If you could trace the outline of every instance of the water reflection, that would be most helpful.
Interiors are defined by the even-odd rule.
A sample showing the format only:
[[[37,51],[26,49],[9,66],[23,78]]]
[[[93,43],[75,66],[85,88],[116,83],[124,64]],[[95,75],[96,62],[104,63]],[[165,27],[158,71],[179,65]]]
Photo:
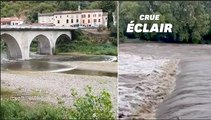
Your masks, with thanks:
[[[65,55],[67,56],[63,55],[56,55],[54,56],[46,56],[42,57],[44,56],[32,57],[32,58],[36,59],[40,59],[44,61],[48,61],[59,62],[76,61],[115,61],[116,59],[116,57],[114,56],[102,56],[88,55],[90,56],[86,55],[88,56],[84,55],[85,56],[79,55],[73,55],[69,56]]]
[[[26,71],[42,71],[53,70],[65,68],[69,68],[70,66],[61,65],[57,64],[54,64],[42,61],[28,60],[30,61],[23,61],[15,62],[5,63],[1,65],[3,71],[4,70],[11,70]]]

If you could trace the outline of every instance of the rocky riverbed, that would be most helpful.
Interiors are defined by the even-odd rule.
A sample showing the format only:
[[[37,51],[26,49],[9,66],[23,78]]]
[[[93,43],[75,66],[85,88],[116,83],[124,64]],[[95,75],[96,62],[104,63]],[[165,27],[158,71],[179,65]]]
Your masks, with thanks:
[[[98,94],[104,90],[108,91],[111,95],[111,99],[113,104],[113,110],[116,114],[117,108],[117,77],[113,76],[104,76],[92,75],[74,74],[60,73],[56,72],[44,71],[23,71],[5,70],[1,72],[1,87],[4,89],[15,92],[17,94],[11,97],[14,99],[17,99],[25,103],[30,104],[34,104],[38,102],[45,102],[53,104],[58,104],[58,100],[62,100],[66,106],[72,106],[74,100],[71,94],[71,89],[75,89],[79,96],[84,96],[86,87],[89,86],[92,88],[94,94]],[[75,68],[87,70],[94,70],[99,69],[99,71],[115,73],[117,72],[117,62],[105,62],[80,61],[76,62],[59,62],[63,65],[68,65],[75,66]],[[54,64],[60,64],[58,63],[51,63]]]

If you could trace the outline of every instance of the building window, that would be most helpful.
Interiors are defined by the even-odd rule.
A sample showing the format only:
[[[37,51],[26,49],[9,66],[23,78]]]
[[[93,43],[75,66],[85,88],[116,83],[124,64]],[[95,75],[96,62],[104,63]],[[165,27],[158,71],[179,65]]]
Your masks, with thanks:
[[[85,20],[83,20],[83,23],[85,23]]]
[[[100,17],[101,17],[101,14],[97,15]]]
[[[69,23],[69,20],[67,18],[66,23]]]
[[[57,19],[57,16],[56,17]]]
[[[76,20],[77,24],[79,21],[77,18]]]
[[[93,14],[93,17],[96,17],[96,14]]]
[[[59,24],[60,22],[58,19],[57,23]]]
[[[88,14],[88,18],[90,18],[90,14]]]
[[[71,19],[71,23],[73,23],[73,19]]]
[[[59,17],[62,18],[62,16]]]
[[[98,19],[98,23],[99,22],[102,20]]]
[[[88,20],[88,23],[90,23],[90,20]]]
[[[95,18],[94,20],[95,24],[97,21]]]

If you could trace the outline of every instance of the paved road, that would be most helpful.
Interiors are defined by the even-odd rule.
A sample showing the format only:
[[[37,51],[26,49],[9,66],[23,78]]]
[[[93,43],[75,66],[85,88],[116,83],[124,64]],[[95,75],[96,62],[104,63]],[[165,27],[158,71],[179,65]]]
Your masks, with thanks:
[[[145,43],[139,43],[141,44],[133,43],[129,43],[127,44],[122,44],[124,50],[125,49],[130,48],[128,53],[138,54],[141,56],[147,55],[151,55],[158,59],[161,58],[180,59],[179,68],[180,72],[177,77],[175,89],[170,96],[159,105],[155,116],[159,119],[173,119],[171,118],[188,119],[211,118],[211,45],[191,45],[169,44]]]

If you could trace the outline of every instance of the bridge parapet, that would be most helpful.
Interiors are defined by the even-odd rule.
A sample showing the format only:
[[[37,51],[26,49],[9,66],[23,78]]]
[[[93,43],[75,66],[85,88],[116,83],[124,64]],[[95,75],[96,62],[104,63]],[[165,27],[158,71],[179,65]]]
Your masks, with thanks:
[[[54,30],[59,31],[57,30],[65,31],[69,31],[78,29],[77,27],[73,27],[61,26],[63,27],[57,26],[40,26],[26,25],[1,25],[1,31],[7,31],[14,30],[12,31],[17,30],[33,30],[31,31],[36,30],[41,30],[39,31],[46,30],[44,31],[49,30]]]

